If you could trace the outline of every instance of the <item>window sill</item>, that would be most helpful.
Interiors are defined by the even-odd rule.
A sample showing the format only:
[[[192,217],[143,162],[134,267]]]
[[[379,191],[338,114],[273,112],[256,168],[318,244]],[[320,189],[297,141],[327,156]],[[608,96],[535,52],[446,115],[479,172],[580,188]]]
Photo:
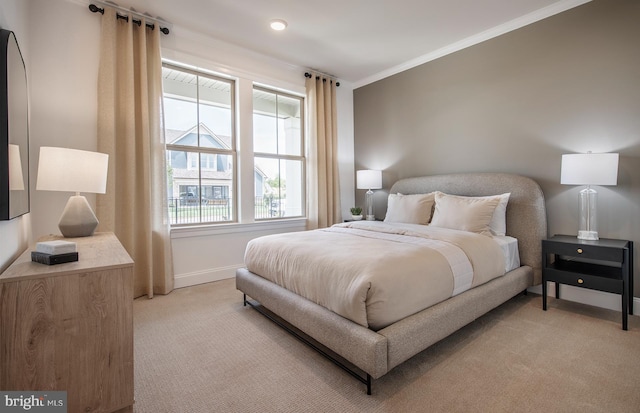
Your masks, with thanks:
[[[280,230],[306,230],[307,218],[301,218],[282,219],[276,220],[260,221],[249,223],[231,223],[225,224],[205,225],[178,227],[171,228],[171,239],[198,237],[237,233],[254,232]]]

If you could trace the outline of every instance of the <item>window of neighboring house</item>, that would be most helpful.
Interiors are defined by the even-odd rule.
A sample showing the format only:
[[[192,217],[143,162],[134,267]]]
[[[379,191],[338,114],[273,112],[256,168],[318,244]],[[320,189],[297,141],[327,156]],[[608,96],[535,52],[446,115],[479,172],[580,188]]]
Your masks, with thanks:
[[[236,221],[236,176],[235,167],[237,155],[235,145],[234,81],[164,63],[162,71],[163,75],[165,136],[167,153],[167,161],[169,212],[171,224],[195,224]]]
[[[253,129],[255,196],[255,216],[256,220],[286,217],[299,217],[305,215],[305,174],[303,109],[305,101],[300,97],[261,87],[253,86]]]

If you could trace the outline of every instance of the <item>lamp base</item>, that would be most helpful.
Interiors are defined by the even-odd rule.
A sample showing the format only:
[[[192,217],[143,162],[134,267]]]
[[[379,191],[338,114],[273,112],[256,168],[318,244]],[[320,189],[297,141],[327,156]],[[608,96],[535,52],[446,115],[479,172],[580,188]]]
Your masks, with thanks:
[[[63,236],[68,238],[73,237],[83,237],[92,236],[99,222],[85,197],[80,195],[70,196],[61,217],[58,226]]]
[[[597,231],[582,231],[582,230],[578,232],[578,236],[577,237],[578,239],[587,240],[599,240],[598,233]]]
[[[374,208],[373,203],[373,198],[374,192],[370,189],[366,192],[365,197],[365,219],[369,221],[371,221],[375,220]]]
[[[597,229],[597,213],[596,209],[597,203],[597,192],[588,186],[579,192],[579,199],[580,211],[579,209],[580,221],[578,235],[577,239],[588,240],[599,240]]]

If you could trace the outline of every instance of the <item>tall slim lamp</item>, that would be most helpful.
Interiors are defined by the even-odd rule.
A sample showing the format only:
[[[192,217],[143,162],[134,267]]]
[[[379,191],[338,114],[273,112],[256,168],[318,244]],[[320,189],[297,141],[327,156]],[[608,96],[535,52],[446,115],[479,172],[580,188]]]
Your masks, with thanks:
[[[39,161],[37,183],[36,190],[75,192],[66,205],[59,222],[59,229],[64,237],[83,237],[92,235],[98,224],[98,221],[87,200],[80,192],[105,194],[106,190],[108,163],[108,154],[73,149],[53,147],[41,147]]]
[[[357,189],[367,189],[366,195],[365,214],[366,220],[375,220],[373,201],[373,189],[382,189],[382,171],[378,170],[359,170],[356,177],[357,183]]]
[[[595,154],[590,152],[585,154],[566,154],[562,155],[561,176],[561,184],[572,185],[588,185],[579,194],[579,211],[580,221],[578,235],[578,239],[589,240],[598,240],[597,223],[597,193],[590,185],[616,185],[617,181],[619,154],[615,153],[603,153]]]

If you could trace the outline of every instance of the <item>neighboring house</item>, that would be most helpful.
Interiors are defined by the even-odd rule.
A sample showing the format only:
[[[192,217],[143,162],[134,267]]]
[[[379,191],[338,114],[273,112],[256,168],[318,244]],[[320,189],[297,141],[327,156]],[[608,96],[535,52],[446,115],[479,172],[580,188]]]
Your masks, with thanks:
[[[202,198],[209,202],[222,203],[233,197],[233,166],[230,161],[230,157],[225,155],[180,151],[170,151],[167,157],[168,166],[171,171],[168,192],[169,198],[198,201],[200,197],[200,188],[202,188]],[[216,135],[202,123],[184,131],[165,129],[166,144],[198,147],[198,126],[200,129],[200,147],[231,149],[231,136]],[[266,182],[268,178],[260,168],[256,167],[255,172],[256,197],[261,197],[271,192]],[[199,170],[198,158],[201,154],[201,170]]]
[[[256,202],[265,196],[269,196],[273,195],[274,189],[266,182],[269,178],[261,169],[257,164],[254,168],[254,183],[255,187],[254,191],[256,198]]]

